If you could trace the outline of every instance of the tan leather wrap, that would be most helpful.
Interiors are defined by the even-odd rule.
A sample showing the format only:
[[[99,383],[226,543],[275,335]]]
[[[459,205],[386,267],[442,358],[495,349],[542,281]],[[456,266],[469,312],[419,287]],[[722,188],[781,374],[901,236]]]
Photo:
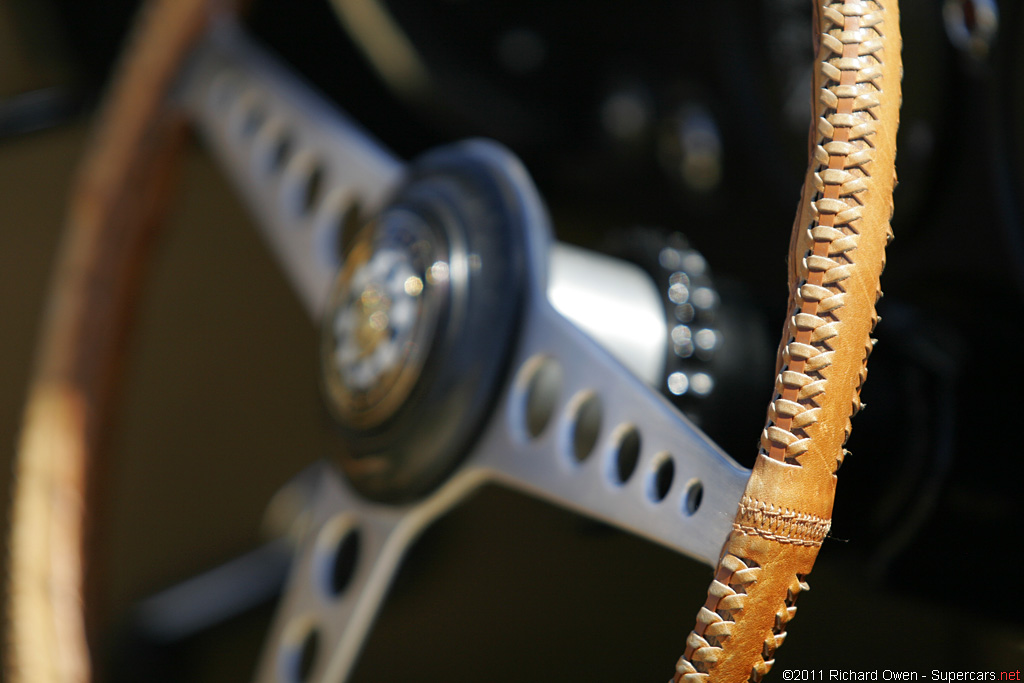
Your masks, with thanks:
[[[842,462],[852,416],[860,408],[859,391],[866,377],[866,361],[870,352],[885,247],[891,237],[892,191],[895,183],[894,158],[902,73],[897,3],[893,0],[853,1],[815,4],[816,66],[814,73],[810,162],[794,227],[790,250],[790,316],[786,322],[778,355],[776,388],[761,441],[762,446],[702,610],[678,665],[674,681],[758,681],[772,666],[775,650],[785,638],[786,624],[795,614],[794,600],[802,590],[830,523],[838,469]]]
[[[147,6],[99,118],[96,134],[77,177],[47,309],[17,456],[10,546],[6,664],[6,680],[16,683],[81,683],[91,678],[85,607],[89,606],[83,558],[87,534],[87,514],[109,395],[113,392],[120,352],[152,228],[163,212],[184,129],[167,110],[167,95],[185,57],[207,23],[216,3],[209,0],[161,0]]]

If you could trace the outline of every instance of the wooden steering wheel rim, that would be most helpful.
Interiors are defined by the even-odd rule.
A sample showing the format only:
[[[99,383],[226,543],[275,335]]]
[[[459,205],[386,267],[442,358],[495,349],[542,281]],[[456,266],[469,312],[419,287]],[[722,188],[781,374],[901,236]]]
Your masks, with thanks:
[[[769,670],[831,519],[836,477],[866,371],[885,247],[889,239],[901,71],[898,14],[895,0],[842,0],[815,4],[816,54],[810,160],[790,246],[790,307],[778,355],[776,389],[758,457],[703,608],[676,669],[676,682],[758,680]],[[82,683],[91,679],[87,632],[84,558],[92,472],[101,449],[109,399],[116,385],[119,351],[133,311],[133,297],[153,231],[164,211],[185,126],[166,106],[167,95],[183,61],[214,13],[237,9],[232,3],[209,0],[156,0],[147,7],[104,108],[94,138],[77,179],[38,352],[18,454],[10,550],[7,673],[11,683]]]
[[[10,547],[7,670],[8,680],[61,683],[88,681],[91,677],[88,647],[85,555],[92,480],[101,448],[108,406],[117,382],[120,351],[130,323],[136,286],[145,266],[147,248],[165,210],[186,126],[166,105],[167,96],[187,55],[214,13],[232,10],[228,3],[205,0],[172,0],[152,3],[145,8],[98,119],[93,138],[76,179],[37,354],[17,456]]]

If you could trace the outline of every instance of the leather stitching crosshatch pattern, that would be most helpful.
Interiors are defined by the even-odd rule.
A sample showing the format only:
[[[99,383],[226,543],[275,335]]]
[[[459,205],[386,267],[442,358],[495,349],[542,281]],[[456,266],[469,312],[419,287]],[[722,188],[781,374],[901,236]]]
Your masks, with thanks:
[[[878,282],[885,263],[884,250],[891,238],[892,192],[895,183],[894,160],[902,72],[898,12],[895,2],[852,0],[815,5],[817,65],[813,75],[814,113],[810,137],[809,166],[790,245],[790,305],[777,360],[777,378],[757,459],[707,596],[676,669],[676,683],[758,681],[772,668],[775,652],[785,639],[787,623],[795,616],[797,595],[809,588],[806,579],[830,526],[837,472],[845,456],[851,416],[861,409],[859,394],[867,375],[866,362],[875,341],[870,337],[878,319],[874,307],[881,294]]]

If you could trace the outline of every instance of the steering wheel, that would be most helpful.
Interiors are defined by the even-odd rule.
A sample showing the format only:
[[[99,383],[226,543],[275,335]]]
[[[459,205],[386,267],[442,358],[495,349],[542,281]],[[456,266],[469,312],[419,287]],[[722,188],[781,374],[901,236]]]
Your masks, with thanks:
[[[66,682],[90,680],[83,596],[84,511],[90,508],[92,464],[100,450],[121,347],[151,231],[165,207],[186,118],[195,122],[230,168],[311,317],[322,325],[322,380],[326,402],[348,444],[322,471],[287,588],[259,668],[259,681],[334,681],[346,676],[405,549],[423,528],[486,481],[501,482],[655,540],[714,566],[714,578],[677,666],[674,680],[759,680],[769,670],[830,523],[836,478],[866,372],[889,225],[901,73],[896,2],[848,1],[816,5],[816,53],[810,162],[790,244],[790,305],[778,354],[776,386],[754,468],[743,470],[642,381],[650,348],[587,328],[592,305],[578,303],[605,281],[627,292],[631,308],[658,307],[629,268],[553,243],[541,197],[514,155],[492,142],[472,141],[439,149],[405,166],[254,47],[231,21],[229,8],[201,0],[160,0],[149,5],[102,114],[96,137],[76,186],[20,443],[11,549],[9,680]],[[332,231],[354,200],[374,218],[359,230]],[[558,303],[557,283],[576,293],[576,303]],[[332,258],[338,239],[347,243],[344,264]]]

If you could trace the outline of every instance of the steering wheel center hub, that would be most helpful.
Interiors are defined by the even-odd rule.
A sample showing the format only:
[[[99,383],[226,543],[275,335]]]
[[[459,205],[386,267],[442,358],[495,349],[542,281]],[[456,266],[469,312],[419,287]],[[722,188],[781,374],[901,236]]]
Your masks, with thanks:
[[[325,376],[328,395],[341,419],[361,430],[382,424],[404,403],[420,375],[424,358],[429,350],[440,312],[444,310],[447,297],[447,283],[431,275],[439,263],[448,263],[438,257],[440,248],[427,225],[416,214],[396,209],[387,212],[359,236],[349,255],[331,300],[325,342]]]
[[[326,312],[321,353],[324,385],[328,405],[343,435],[338,461],[351,483],[366,496],[391,502],[419,497],[440,483],[462,459],[495,401],[515,335],[524,284],[524,232],[514,159],[494,144],[476,142],[434,151],[412,166],[406,181],[379,216],[356,236],[348,251]]]

